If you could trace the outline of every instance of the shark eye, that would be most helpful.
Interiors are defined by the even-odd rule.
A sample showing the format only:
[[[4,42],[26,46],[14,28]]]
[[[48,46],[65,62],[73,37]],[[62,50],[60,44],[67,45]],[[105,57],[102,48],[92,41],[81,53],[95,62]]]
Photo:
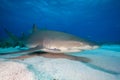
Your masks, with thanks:
[[[54,48],[53,49],[49,49],[49,50],[58,51],[62,51],[60,49]]]
[[[55,48],[52,50],[58,51],[62,51],[60,49]]]

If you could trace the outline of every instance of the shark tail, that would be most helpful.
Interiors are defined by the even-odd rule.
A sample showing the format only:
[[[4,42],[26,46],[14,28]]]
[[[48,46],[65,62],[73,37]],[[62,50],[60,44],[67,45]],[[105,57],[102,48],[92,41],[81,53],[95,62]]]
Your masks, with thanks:
[[[16,36],[5,28],[4,26],[3,28],[4,30],[9,37],[10,38],[14,41],[15,41],[15,42],[19,40],[17,36]]]

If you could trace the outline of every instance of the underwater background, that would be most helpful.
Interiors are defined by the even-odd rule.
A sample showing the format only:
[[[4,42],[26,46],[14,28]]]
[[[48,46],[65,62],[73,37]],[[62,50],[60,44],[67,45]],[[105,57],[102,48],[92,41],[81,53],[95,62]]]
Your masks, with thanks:
[[[0,80],[120,80],[120,0],[0,0]],[[57,54],[54,52],[45,51],[41,52],[43,47],[39,43],[42,38],[44,41],[44,36],[40,37],[40,39],[37,37],[41,34],[36,32],[36,33],[32,35],[31,34],[37,26],[42,30],[46,29],[51,30],[60,31],[72,34],[81,38],[83,38],[81,48],[79,52],[69,53]],[[86,42],[92,41],[98,44],[97,45],[91,44],[86,48],[83,40],[88,41]],[[53,37],[60,39],[59,37],[62,36],[62,38],[71,38],[69,35],[63,35],[59,35],[55,34]],[[29,46],[27,47],[25,42],[28,38],[27,42],[32,44],[37,43],[36,45],[31,48]],[[60,51],[63,49],[52,48],[54,49],[48,47],[48,50],[56,50]],[[75,51],[74,45],[71,45],[67,47],[70,52],[69,47]],[[50,41],[49,43],[49,35],[47,45],[55,45]],[[65,43],[62,44],[63,48],[67,43],[67,39]],[[57,45],[61,44],[59,41],[54,44]],[[38,31],[41,32],[43,31]],[[74,43],[74,38],[73,41]]]
[[[119,44],[120,42],[120,0],[0,0],[0,39],[3,39],[8,37],[4,31],[2,27],[2,26],[8,29],[9,31],[18,36],[20,36],[22,32],[28,33],[31,29],[32,25],[35,24],[40,28],[42,28],[43,27],[48,29],[61,31],[73,34],[77,36],[97,42],[102,43],[114,43]]]

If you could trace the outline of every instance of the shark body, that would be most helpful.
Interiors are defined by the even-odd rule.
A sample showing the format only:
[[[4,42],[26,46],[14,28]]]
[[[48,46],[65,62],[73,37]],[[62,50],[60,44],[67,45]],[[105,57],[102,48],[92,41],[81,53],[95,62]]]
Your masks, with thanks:
[[[66,33],[58,31],[48,30],[42,30],[38,29],[36,25],[34,24],[33,23],[32,33],[28,36],[25,38],[24,39],[26,40],[22,40],[22,43],[25,43],[23,44],[30,49],[27,50],[15,52],[9,53],[5,53],[7,54],[13,54],[17,53],[15,54],[22,53],[30,53],[38,51],[48,52],[49,54],[49,52],[52,53],[64,53],[75,52],[79,52],[85,50],[89,50],[97,48],[99,46],[94,45],[91,43],[90,42],[78,37],[71,34]],[[18,40],[18,37],[17,37],[5,28],[4,29],[5,31],[12,40],[13,38],[14,43],[15,41],[20,42],[21,42],[21,40]],[[1,55],[5,55],[1,53],[0,53]]]
[[[32,32],[28,37],[27,35],[25,39],[25,35],[24,38],[22,34],[22,40],[20,37],[20,39],[5,28],[3,28],[4,30],[7,34],[13,41],[14,42],[20,42],[25,45],[25,46],[29,48],[27,51],[25,51],[26,52],[42,51],[46,52],[57,53],[64,53],[75,52],[79,52],[84,50],[88,50],[97,48],[99,46],[97,46],[92,43],[88,41],[78,37],[71,34],[66,33],[58,31],[48,30],[42,30],[38,29],[36,25],[34,23],[33,25]],[[21,51],[20,52],[24,52],[24,51]],[[18,52],[16,52],[16,53],[20,53]]]
[[[80,39],[80,38],[73,35],[62,32],[49,30],[40,30],[42,31],[37,31],[32,34],[28,39],[26,43],[27,47],[31,48],[35,48],[36,47],[40,49],[42,51],[56,53],[62,53],[75,52],[79,52],[83,50],[86,50],[93,49],[97,48],[97,46],[90,43],[82,39]]]

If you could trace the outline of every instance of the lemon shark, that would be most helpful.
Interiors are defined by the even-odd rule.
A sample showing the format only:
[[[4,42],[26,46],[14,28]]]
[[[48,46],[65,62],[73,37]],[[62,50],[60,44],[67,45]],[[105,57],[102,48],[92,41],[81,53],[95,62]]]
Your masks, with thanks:
[[[38,29],[36,25],[34,24],[33,23],[32,33],[28,36],[26,36],[26,39],[22,37],[22,43],[23,43],[29,48],[31,48],[25,52],[29,51],[28,52],[32,50],[34,53],[34,50],[38,50],[46,52],[59,53],[77,52],[79,52],[85,50],[94,49],[98,47],[99,46],[97,46],[92,43],[91,43],[88,41],[78,37],[71,34],[66,33],[58,31],[49,30],[43,29]],[[3,28],[4,30],[13,41],[14,42],[20,42],[21,40],[16,36],[9,31],[5,28]],[[26,40],[23,40],[24,39]]]
[[[24,40],[24,43],[28,49],[29,50],[24,50],[16,52],[2,53],[0,53],[0,55],[15,54],[22,54],[24,55],[32,53],[39,51],[50,53],[51,53],[60,54],[58,53],[65,54],[67,57],[68,53],[75,52],[80,52],[84,50],[89,50],[97,48],[98,46],[88,41],[78,37],[71,34],[66,33],[58,31],[43,29],[38,29],[36,25],[34,23],[33,27],[32,32],[28,37],[27,35],[27,39]]]
[[[37,29],[36,25],[34,23],[33,27],[32,32],[27,38],[27,39],[24,40],[24,44],[30,49],[21,52],[21,50],[20,53],[24,53],[24,52],[27,53],[38,51],[41,51],[55,53],[64,53],[75,52],[79,52],[85,50],[89,50],[97,48],[99,46],[92,44],[94,43],[91,43],[88,41],[78,37],[71,34],[66,33],[58,31],[48,30],[41,30]],[[14,40],[18,39],[17,37],[16,39],[14,35],[11,36],[14,36],[15,39]],[[19,52],[12,52],[15,53],[19,53]]]

